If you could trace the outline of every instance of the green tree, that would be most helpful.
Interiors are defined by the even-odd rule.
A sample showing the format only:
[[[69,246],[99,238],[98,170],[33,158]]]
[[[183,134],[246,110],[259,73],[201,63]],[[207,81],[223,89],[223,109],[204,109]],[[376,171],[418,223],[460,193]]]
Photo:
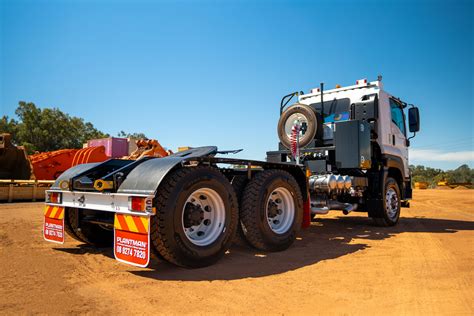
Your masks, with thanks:
[[[76,117],[72,117],[56,108],[49,108],[41,109],[36,107],[34,103],[29,103],[20,101],[15,113],[19,119],[18,122],[5,116],[0,121],[0,129],[12,133],[14,142],[19,145],[25,146],[30,153],[34,151],[51,151],[66,148],[82,148],[82,144],[91,139],[108,137],[109,135],[97,130],[92,123],[86,122],[81,118]]]
[[[142,139],[140,138],[148,139],[148,138],[145,134],[140,132],[141,133],[127,133],[122,130],[118,133],[118,137],[132,138],[137,139]]]
[[[454,170],[450,170],[444,171],[440,169],[436,169],[419,165],[415,166],[411,165],[410,168],[413,179],[413,182],[425,182],[429,183],[430,187],[436,186],[438,182],[442,181],[446,181],[449,183],[474,183],[474,169],[469,168],[469,165],[464,164]]]
[[[7,116],[3,116],[0,120],[0,134],[3,133],[8,133],[12,135],[12,141],[15,143],[19,142],[16,138],[18,122],[13,119],[12,119]]]

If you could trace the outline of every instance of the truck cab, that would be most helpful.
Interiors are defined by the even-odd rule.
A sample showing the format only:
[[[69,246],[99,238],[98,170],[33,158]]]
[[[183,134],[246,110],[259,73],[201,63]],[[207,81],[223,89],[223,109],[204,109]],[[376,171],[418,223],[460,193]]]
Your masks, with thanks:
[[[307,93],[297,92],[283,97],[280,109],[280,118],[278,126],[278,134],[280,139],[278,151],[267,152],[267,161],[297,161],[302,164],[321,182],[326,181],[326,187],[333,177],[347,179],[348,192],[340,189],[328,190],[316,189],[313,207],[315,214],[325,213],[332,205],[339,209],[348,204],[357,205],[357,210],[369,211],[369,215],[379,216],[370,209],[381,208],[383,191],[387,177],[396,181],[399,192],[398,200],[400,205],[408,206],[412,196],[408,149],[410,145],[409,131],[415,133],[419,130],[419,109],[412,104],[408,110],[408,116],[405,112],[410,105],[385,90],[380,76],[377,81],[369,82],[365,79],[357,80],[355,85],[325,90],[323,84]],[[292,152],[292,141],[297,143],[299,155]],[[293,97],[297,97],[297,102],[291,106],[285,107]],[[298,134],[294,134],[294,125],[298,126]],[[398,216],[390,224],[395,224],[398,220]],[[323,190],[326,196],[320,196]]]

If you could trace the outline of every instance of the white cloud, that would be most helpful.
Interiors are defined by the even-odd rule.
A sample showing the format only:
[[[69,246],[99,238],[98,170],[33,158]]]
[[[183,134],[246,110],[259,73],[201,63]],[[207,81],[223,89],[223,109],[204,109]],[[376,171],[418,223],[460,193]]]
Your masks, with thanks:
[[[461,162],[465,162],[465,163],[474,161],[474,151],[465,151],[449,152],[438,150],[410,149],[409,156],[410,160],[421,161],[446,161]]]

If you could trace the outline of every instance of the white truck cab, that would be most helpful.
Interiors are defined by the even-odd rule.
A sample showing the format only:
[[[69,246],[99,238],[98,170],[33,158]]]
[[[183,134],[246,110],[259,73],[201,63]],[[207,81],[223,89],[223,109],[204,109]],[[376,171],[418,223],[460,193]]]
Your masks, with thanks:
[[[297,92],[285,96],[281,101],[278,134],[280,139],[279,150],[266,153],[268,161],[288,162],[293,161],[304,164],[314,176],[319,187],[322,182],[326,188],[334,178],[351,179],[349,192],[338,189],[315,188],[313,208],[315,214],[325,213],[330,207],[338,209],[344,208],[368,211],[371,217],[379,218],[383,215],[379,212],[388,197],[384,197],[388,179],[396,183],[396,198],[390,198],[401,205],[409,205],[408,201],[412,196],[408,149],[410,142],[409,132],[416,133],[419,129],[419,109],[413,105],[406,111],[408,104],[384,90],[381,75],[377,80],[370,82],[366,79],[357,80],[355,85],[325,90],[323,84],[307,93]],[[394,211],[391,219],[385,215],[384,225],[392,225],[398,221],[399,212]],[[294,147],[297,138],[299,158],[295,159]],[[295,104],[285,107],[295,95],[298,99]],[[298,126],[298,134],[294,134],[294,125]],[[356,197],[366,199],[355,203]]]
[[[337,88],[323,91],[326,116],[324,119],[324,132],[323,139],[328,140],[332,139],[335,122],[338,122],[350,119],[350,104],[354,104],[361,101],[366,96],[377,96],[378,102],[378,116],[379,124],[377,124],[377,141],[383,155],[390,155],[401,159],[403,166],[403,177],[409,177],[408,147],[409,143],[407,135],[406,118],[404,110],[408,104],[393,96],[383,89],[383,84],[379,76],[379,80],[369,82],[365,79],[357,80],[355,85],[351,86]],[[321,88],[315,88],[308,94],[303,94],[298,96],[299,103],[303,104],[320,106],[321,102]]]

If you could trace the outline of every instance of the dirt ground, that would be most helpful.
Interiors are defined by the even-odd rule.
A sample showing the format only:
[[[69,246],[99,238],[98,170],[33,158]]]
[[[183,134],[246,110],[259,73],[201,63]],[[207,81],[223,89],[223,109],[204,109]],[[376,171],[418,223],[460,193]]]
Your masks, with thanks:
[[[41,232],[42,220],[42,203],[0,204],[0,313],[64,313],[149,314],[153,313],[174,314],[428,314],[474,314],[474,190],[416,190],[411,209],[403,209],[400,224],[392,228],[375,228],[362,212],[345,216],[337,212],[322,217],[309,228],[303,231],[293,247],[281,253],[261,253],[242,246],[234,246],[219,264],[206,268],[194,270],[182,269],[153,259],[150,268],[136,268],[122,264],[113,259],[112,248],[96,249],[81,244],[69,238],[63,246],[43,241]]]

